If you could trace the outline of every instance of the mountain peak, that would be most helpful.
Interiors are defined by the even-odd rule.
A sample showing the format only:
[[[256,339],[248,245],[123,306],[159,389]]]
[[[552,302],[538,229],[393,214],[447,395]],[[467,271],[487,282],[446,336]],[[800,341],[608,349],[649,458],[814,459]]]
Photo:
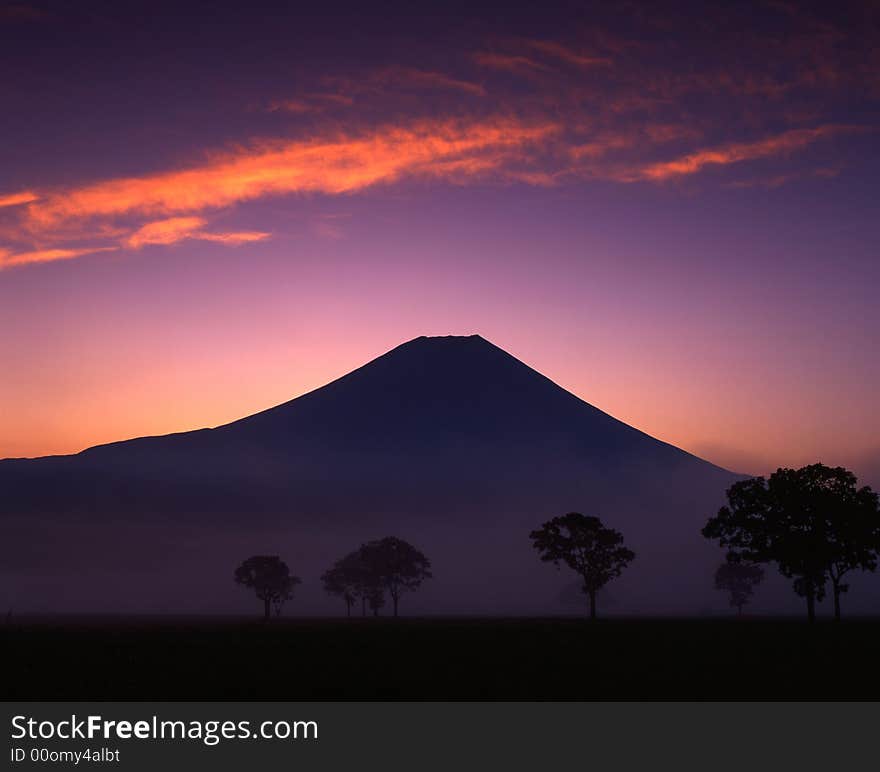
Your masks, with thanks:
[[[402,346],[419,345],[449,345],[456,344],[463,345],[477,343],[492,345],[489,341],[478,334],[464,335],[454,335],[453,334],[436,336],[422,335],[405,342]]]

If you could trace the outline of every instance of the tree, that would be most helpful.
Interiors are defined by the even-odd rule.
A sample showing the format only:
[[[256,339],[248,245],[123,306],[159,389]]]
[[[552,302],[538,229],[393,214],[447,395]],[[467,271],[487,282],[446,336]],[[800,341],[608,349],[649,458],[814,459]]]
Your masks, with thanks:
[[[384,603],[384,594],[382,581],[364,550],[360,548],[340,559],[322,575],[322,581],[326,592],[343,598],[346,604],[347,614],[351,616],[351,609],[356,600],[360,600],[362,615],[365,617],[368,604],[375,614]]]
[[[764,570],[758,565],[727,560],[718,567],[715,576],[715,588],[729,593],[730,605],[737,608],[738,615],[742,615],[742,607],[748,603],[752,596],[755,588],[764,578]]]
[[[856,475],[841,467],[829,468],[817,463],[799,470],[801,484],[809,493],[812,507],[816,510],[816,517],[824,521],[825,548],[823,552],[827,557],[827,574],[832,586],[835,622],[841,620],[840,596],[850,588],[842,579],[854,570],[876,571],[880,549],[880,508],[877,494],[867,486],[858,487]]]
[[[720,509],[716,517],[710,519],[701,532],[706,538],[718,540],[721,547],[728,547],[728,560],[755,563],[776,562],[781,573],[788,578],[793,578],[794,591],[806,599],[808,620],[815,620],[815,602],[824,598],[826,581],[823,560],[820,554],[821,540],[818,529],[811,524],[808,512],[797,500],[796,489],[792,477],[794,470],[780,469],[767,480],[762,477],[752,478],[735,483],[727,491],[728,505]]]
[[[380,609],[385,606],[385,595],[381,586],[374,587],[365,597],[374,616],[378,617]]]
[[[351,609],[357,595],[357,584],[354,578],[346,572],[345,559],[340,559],[322,575],[321,579],[325,590],[328,594],[335,595],[342,598],[346,605],[347,616],[351,617]]]
[[[835,616],[840,617],[840,594],[848,588],[841,580],[852,570],[875,570],[880,543],[880,516],[876,494],[868,488],[857,488],[855,476],[846,470],[815,464],[798,469],[780,468],[767,479],[760,477],[735,483],[727,492],[728,505],[720,509],[717,516],[708,521],[702,532],[705,537],[718,540],[721,547],[727,547],[729,559],[755,563],[775,562],[783,575],[792,579],[795,592],[806,599],[808,620],[815,621],[815,604],[824,598],[826,583],[831,580],[835,598]]]
[[[432,578],[430,561],[425,555],[409,543],[395,537],[388,537],[363,545],[359,551],[366,576],[373,580],[373,591],[367,586],[367,596],[375,613],[378,607],[372,605],[376,586],[387,590],[393,602],[393,615],[397,618],[400,597],[403,593],[415,591],[425,579]]]
[[[282,582],[277,593],[273,596],[272,601],[275,611],[275,615],[280,617],[284,604],[293,597],[293,593],[295,586],[301,582],[298,577],[289,576],[286,581]]]
[[[558,568],[562,562],[581,576],[583,583],[583,592],[588,595],[590,602],[590,619],[596,620],[596,593],[612,579],[620,575],[625,567],[635,559],[635,553],[623,545],[623,536],[618,531],[605,527],[599,518],[572,512],[544,523],[541,528],[530,533],[534,548],[539,552],[542,561],[554,563]]]
[[[269,620],[272,603],[276,605],[276,613],[280,613],[282,604],[291,597],[295,586],[302,582],[298,577],[291,575],[289,568],[278,556],[252,556],[239,565],[234,574],[235,582],[254,591],[255,595],[264,603],[264,619]]]

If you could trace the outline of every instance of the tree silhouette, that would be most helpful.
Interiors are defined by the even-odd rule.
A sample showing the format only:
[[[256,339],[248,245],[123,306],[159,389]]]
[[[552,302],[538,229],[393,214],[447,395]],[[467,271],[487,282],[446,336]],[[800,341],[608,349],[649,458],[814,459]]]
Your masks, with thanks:
[[[295,586],[302,582],[298,577],[291,575],[289,568],[278,556],[252,556],[240,564],[236,570],[234,576],[235,582],[249,589],[253,590],[255,594],[264,604],[264,619],[270,619],[270,609],[274,603],[276,609],[278,615],[284,602],[291,597]]]
[[[719,566],[715,575],[715,588],[729,593],[730,605],[737,608],[738,615],[742,615],[742,607],[748,603],[753,595],[754,589],[764,578],[764,570],[758,565],[728,560]]]
[[[385,606],[385,596],[381,587],[375,587],[366,595],[366,599],[371,610],[374,616],[379,616],[380,609]]]
[[[827,571],[832,587],[835,621],[841,621],[840,596],[850,588],[843,580],[846,575],[855,570],[875,571],[877,567],[880,548],[880,508],[877,494],[866,486],[859,488],[856,475],[841,467],[829,468],[818,463],[798,470],[801,486],[808,491],[810,503],[824,523],[824,533],[826,541]]]
[[[603,526],[599,518],[572,512],[544,523],[541,528],[530,533],[534,548],[539,552],[542,561],[554,563],[558,567],[562,562],[579,574],[583,581],[583,591],[590,599],[590,619],[596,620],[596,593],[612,579],[620,575],[625,567],[635,558],[635,553],[623,546],[623,536],[617,531]]]
[[[352,605],[359,599],[361,607],[362,616],[366,616],[368,604],[374,614],[384,603],[384,593],[382,577],[377,574],[377,567],[363,547],[350,553],[336,562],[322,577],[325,591],[343,598],[346,603],[347,613],[350,617]]]
[[[815,621],[815,602],[824,599],[826,582],[831,579],[835,598],[835,619],[840,616],[840,594],[848,589],[841,579],[854,569],[875,571],[880,540],[880,516],[876,494],[868,488],[857,488],[855,475],[842,468],[814,464],[798,469],[780,468],[767,479],[760,477],[735,483],[727,492],[729,505],[720,509],[717,516],[708,521],[702,532],[705,537],[718,540],[722,547],[727,547],[730,559],[756,563],[776,562],[782,575],[792,579],[795,592],[806,599],[808,620]]]
[[[325,590],[328,594],[335,595],[342,598],[346,605],[347,616],[351,617],[351,609],[358,594],[358,584],[355,577],[351,576],[351,572],[346,570],[345,558],[338,561],[322,575],[321,579]]]
[[[273,596],[272,601],[276,617],[280,617],[285,603],[293,597],[293,591],[296,585],[302,582],[299,578],[291,576],[281,585],[278,592]]]
[[[432,577],[430,560],[415,547],[403,540],[392,536],[364,544],[359,551],[366,576],[374,580],[372,593],[368,588],[367,596],[375,613],[378,607],[373,606],[376,586],[386,589],[392,600],[393,606],[393,615],[397,618],[400,597],[403,593],[415,591],[424,580]]]

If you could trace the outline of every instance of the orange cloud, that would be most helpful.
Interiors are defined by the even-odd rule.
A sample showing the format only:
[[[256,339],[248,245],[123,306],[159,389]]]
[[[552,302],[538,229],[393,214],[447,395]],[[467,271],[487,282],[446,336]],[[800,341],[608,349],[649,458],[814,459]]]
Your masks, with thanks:
[[[22,192],[0,196],[0,208],[21,205],[35,201],[39,198],[35,193],[28,191],[22,191]]]
[[[469,161],[495,157],[498,163],[511,154],[559,130],[556,124],[530,125],[510,119],[468,123],[453,121],[423,121],[408,127],[384,127],[362,136],[286,142],[266,142],[214,157],[205,164],[178,171],[105,181],[86,186],[55,192],[27,206],[27,222],[33,230],[51,229],[67,220],[126,215],[184,214],[232,205],[270,195],[297,193],[341,194],[411,176],[440,174],[445,164],[455,163],[464,167]],[[488,167],[480,162],[481,171]]]
[[[201,217],[177,217],[148,223],[141,227],[125,240],[125,245],[134,249],[149,245],[169,245],[187,239],[205,240],[233,246],[263,240],[269,237],[268,233],[254,231],[222,233],[213,233],[202,230],[207,222]]]
[[[5,249],[0,249],[0,270],[21,265],[56,261],[76,258],[84,255],[116,250],[116,247],[93,247],[89,248],[69,249],[54,249],[38,250],[14,254]]]
[[[270,233],[255,231],[245,231],[243,232],[211,233],[207,232],[201,232],[192,236],[196,239],[219,243],[229,246],[235,246],[264,240],[270,237]]]
[[[703,149],[670,161],[656,163],[621,173],[617,178],[627,182],[641,180],[662,181],[699,172],[707,166],[716,165],[725,165],[783,154],[799,150],[818,140],[854,128],[834,125],[825,125],[814,128],[789,130],[779,135],[748,143],[734,143],[715,148]]]
[[[201,217],[178,217],[147,223],[126,239],[127,246],[134,248],[139,248],[146,245],[168,245],[193,236],[195,232],[202,228],[207,222]]]
[[[542,40],[530,40],[526,42],[530,47],[543,53],[556,58],[581,67],[608,66],[612,65],[612,60],[607,57],[588,56],[577,52],[557,42]]]

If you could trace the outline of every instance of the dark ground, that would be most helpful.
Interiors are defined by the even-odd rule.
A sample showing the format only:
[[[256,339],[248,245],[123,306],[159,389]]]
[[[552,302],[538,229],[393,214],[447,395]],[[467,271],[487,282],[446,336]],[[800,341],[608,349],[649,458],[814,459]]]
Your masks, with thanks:
[[[880,619],[844,621],[840,626],[826,621],[810,626],[800,620],[736,619],[714,620],[624,619],[589,622],[577,619],[280,619],[269,623],[224,619],[58,619],[18,620],[0,628],[3,662],[0,699],[281,699],[286,700],[403,699],[880,699]]]

